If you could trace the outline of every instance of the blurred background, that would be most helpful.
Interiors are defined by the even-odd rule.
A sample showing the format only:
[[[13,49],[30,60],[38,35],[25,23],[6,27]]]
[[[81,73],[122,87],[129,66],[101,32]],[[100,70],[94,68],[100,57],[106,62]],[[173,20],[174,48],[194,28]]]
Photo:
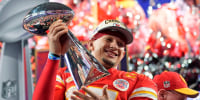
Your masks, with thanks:
[[[134,36],[134,40],[131,44],[127,46],[127,54],[121,63],[119,69],[131,72],[131,71],[135,71],[139,73],[145,74],[151,78],[155,75],[160,73],[166,70],[170,71],[174,71],[180,73],[184,77],[187,82],[189,87],[194,89],[200,91],[200,0],[49,0],[49,2],[58,2],[66,5],[73,9],[75,13],[75,16],[71,23],[70,22],[69,28],[80,41],[84,44],[88,41],[91,32],[102,20],[107,19],[117,19],[125,23]],[[31,51],[31,60],[30,58],[32,72],[32,76],[34,80],[34,86],[35,86],[46,61],[47,56],[48,52],[48,48],[47,37],[43,36],[34,36],[28,39],[29,47]],[[0,0],[0,11],[4,1],[10,1],[8,0]],[[65,65],[62,62],[61,67]],[[2,48],[2,43],[0,45]]]

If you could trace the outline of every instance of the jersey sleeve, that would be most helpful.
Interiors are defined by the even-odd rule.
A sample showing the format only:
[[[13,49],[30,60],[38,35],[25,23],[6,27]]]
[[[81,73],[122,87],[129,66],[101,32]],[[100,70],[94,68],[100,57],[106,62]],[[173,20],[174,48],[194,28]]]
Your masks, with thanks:
[[[66,91],[65,85],[65,81],[64,83],[65,78],[64,73],[67,68],[68,67],[64,67],[64,68],[59,69],[57,74],[56,77],[56,82],[54,92],[54,100],[65,100],[65,89]]]
[[[157,100],[157,88],[155,83],[148,77],[144,75],[140,74],[138,74],[138,79],[136,83],[135,88],[132,92],[130,98],[129,96],[129,100]]]
[[[46,63],[41,75],[40,76],[40,77],[37,83],[36,87],[34,91],[32,100],[53,100],[54,89],[56,80],[56,76],[59,65],[59,60],[53,60],[47,59],[47,63]]]

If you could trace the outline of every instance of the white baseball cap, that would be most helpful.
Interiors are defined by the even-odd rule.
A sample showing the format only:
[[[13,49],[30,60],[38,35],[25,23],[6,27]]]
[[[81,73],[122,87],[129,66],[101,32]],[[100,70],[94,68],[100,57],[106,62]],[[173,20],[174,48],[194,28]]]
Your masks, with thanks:
[[[117,20],[112,19],[106,20],[105,20],[101,22],[93,32],[91,35],[90,39],[92,39],[98,32],[106,30],[111,31],[113,31],[114,34],[114,31],[118,31],[115,33],[117,34],[121,33],[122,37],[123,35],[125,39],[125,43],[128,44],[132,42],[133,40],[133,36],[132,34],[123,23]]]

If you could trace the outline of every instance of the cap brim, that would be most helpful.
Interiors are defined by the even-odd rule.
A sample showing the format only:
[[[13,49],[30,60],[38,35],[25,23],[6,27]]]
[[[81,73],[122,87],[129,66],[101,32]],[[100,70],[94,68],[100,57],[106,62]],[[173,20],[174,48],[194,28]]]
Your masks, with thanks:
[[[100,30],[98,31],[108,30],[112,30],[110,31],[115,30],[116,30],[123,34],[123,35],[125,38],[125,40],[126,44],[130,44],[133,40],[133,36],[131,32],[127,30],[120,27],[112,26],[108,27],[107,27]]]
[[[199,92],[195,90],[188,88],[183,88],[179,89],[175,89],[175,91],[180,93],[183,94],[184,94],[191,98],[194,98],[198,96]]]

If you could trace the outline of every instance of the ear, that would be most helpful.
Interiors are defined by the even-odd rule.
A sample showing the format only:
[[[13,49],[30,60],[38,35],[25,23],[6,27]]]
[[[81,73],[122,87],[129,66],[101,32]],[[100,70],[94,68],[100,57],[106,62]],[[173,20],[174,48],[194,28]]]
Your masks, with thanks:
[[[89,42],[88,40],[87,47],[88,45],[88,50],[91,51],[95,50],[94,49],[93,41],[91,39]]]
[[[158,92],[158,100],[166,100],[167,95],[167,91],[164,89],[160,89]]]

